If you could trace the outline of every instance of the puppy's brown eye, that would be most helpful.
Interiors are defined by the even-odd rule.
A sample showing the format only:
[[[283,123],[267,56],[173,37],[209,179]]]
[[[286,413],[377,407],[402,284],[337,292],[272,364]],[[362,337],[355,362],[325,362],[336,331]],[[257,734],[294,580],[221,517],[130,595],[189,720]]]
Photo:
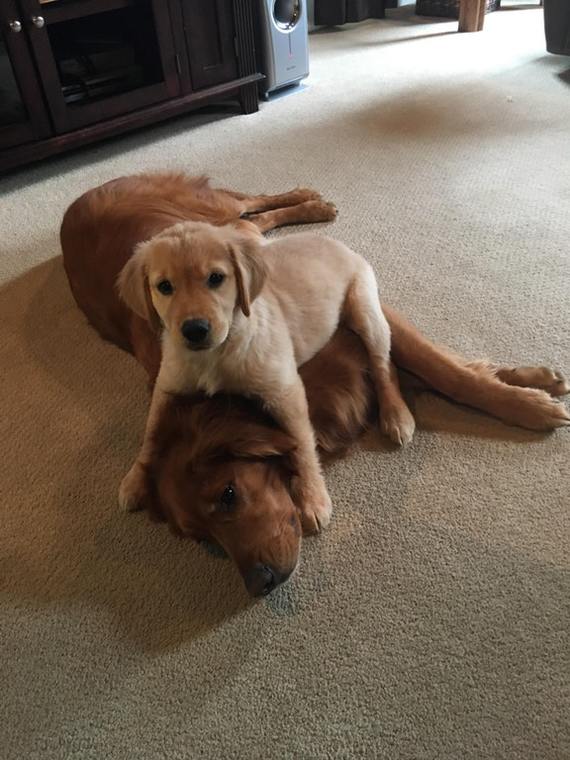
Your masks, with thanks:
[[[228,512],[233,510],[235,506],[236,498],[236,493],[233,485],[229,484],[224,490],[221,496],[220,501],[220,507],[222,511]]]
[[[163,295],[171,295],[174,290],[172,283],[168,280],[165,279],[158,282],[156,286],[158,291]]]
[[[218,272],[213,272],[209,275],[207,283],[210,288],[215,288],[219,286],[224,280],[226,276],[222,273]]]

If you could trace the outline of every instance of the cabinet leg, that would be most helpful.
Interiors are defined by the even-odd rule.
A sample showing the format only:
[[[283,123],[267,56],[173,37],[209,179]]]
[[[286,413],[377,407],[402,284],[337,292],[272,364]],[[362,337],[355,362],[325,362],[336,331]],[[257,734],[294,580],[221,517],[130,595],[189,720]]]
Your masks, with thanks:
[[[257,83],[242,86],[239,91],[239,99],[243,114],[250,114],[259,111],[258,100],[258,88]]]
[[[483,28],[485,9],[485,0],[461,0],[460,5],[459,25],[458,32],[472,32],[481,31]]]
[[[477,31],[482,31],[484,26],[485,15],[486,9],[486,0],[480,0],[479,5],[478,24]]]

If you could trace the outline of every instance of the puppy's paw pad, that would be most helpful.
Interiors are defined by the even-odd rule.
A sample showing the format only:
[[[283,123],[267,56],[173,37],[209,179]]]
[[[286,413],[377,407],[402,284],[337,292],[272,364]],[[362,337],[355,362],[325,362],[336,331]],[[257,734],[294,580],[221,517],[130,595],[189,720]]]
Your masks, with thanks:
[[[326,528],[330,523],[332,512],[332,502],[326,490],[315,492],[304,492],[300,500],[301,521],[303,529],[303,534],[308,535],[315,534]]]
[[[120,511],[125,512],[133,512],[143,508],[143,503],[147,494],[147,480],[145,471],[142,466],[135,464],[123,479],[119,487],[118,502]]]

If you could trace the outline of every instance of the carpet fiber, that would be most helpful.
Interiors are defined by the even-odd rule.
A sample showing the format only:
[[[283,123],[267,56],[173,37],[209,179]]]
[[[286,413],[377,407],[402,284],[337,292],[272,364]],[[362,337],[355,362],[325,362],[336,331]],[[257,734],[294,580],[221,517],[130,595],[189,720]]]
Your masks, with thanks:
[[[570,61],[545,54],[541,10],[520,8],[489,15],[483,34],[457,35],[455,23],[414,18],[410,10],[395,11],[389,19],[315,34],[311,37],[312,73],[307,88],[263,105],[258,115],[198,114],[12,174],[1,182],[0,330],[1,424],[0,643],[0,755],[3,760],[206,758],[333,758],[562,760],[570,756],[570,557],[570,433],[543,436],[506,427],[497,421],[424,393],[413,400],[419,427],[414,443],[401,452],[375,441],[327,471],[336,513],[324,535],[304,542],[301,568],[291,583],[261,602],[249,602],[234,566],[139,516],[117,513],[117,486],[135,452],[145,418],[146,393],[143,373],[131,358],[102,343],[84,322],[68,294],[58,250],[58,224],[68,203],[87,188],[121,174],[167,168],[210,173],[219,183],[249,191],[282,191],[298,184],[317,187],[338,204],[340,217],[327,231],[359,250],[375,265],[385,300],[404,311],[431,336],[474,358],[553,365],[570,373],[570,152]]]

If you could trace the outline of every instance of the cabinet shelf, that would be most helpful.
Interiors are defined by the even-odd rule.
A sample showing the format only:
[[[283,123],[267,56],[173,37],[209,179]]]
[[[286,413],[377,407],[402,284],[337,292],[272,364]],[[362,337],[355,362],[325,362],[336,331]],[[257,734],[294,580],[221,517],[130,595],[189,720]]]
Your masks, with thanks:
[[[72,20],[106,12],[117,10],[134,6],[137,0],[53,0],[53,2],[41,4],[41,13],[48,24],[58,23]]]

